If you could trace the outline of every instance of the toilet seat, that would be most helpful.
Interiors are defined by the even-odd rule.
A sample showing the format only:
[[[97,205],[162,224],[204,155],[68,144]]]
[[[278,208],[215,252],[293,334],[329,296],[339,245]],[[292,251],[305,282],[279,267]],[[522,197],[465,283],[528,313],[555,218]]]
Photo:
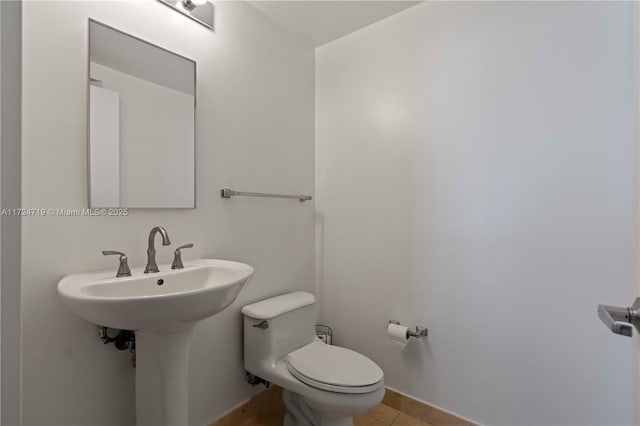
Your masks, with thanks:
[[[351,350],[318,342],[313,342],[287,355],[287,368],[292,375],[302,382],[312,387],[333,392],[358,394],[371,392],[377,389],[383,379],[383,371],[378,365],[363,355]]]

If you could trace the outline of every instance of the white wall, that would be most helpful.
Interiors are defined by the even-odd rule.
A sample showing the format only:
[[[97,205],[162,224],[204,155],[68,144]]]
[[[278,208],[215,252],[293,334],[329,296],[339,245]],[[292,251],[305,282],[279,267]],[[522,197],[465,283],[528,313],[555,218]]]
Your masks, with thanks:
[[[2,364],[1,356],[2,352],[1,325],[1,290],[0,293],[0,367]],[[2,402],[1,385],[0,388],[0,422],[2,418]],[[0,133],[1,135],[2,123],[2,106],[0,102]],[[1,151],[0,149],[0,201],[1,199]],[[2,249],[0,244],[0,272],[2,269]],[[0,82],[2,76],[2,60],[0,54]],[[2,84],[0,83],[0,99],[2,99]],[[0,23],[2,20],[2,10],[0,7]],[[1,367],[0,369],[0,384],[2,381]],[[2,39],[2,33],[0,30],[0,46]],[[0,276],[0,289],[2,288],[1,281],[1,273]],[[0,241],[2,240],[1,235],[1,226],[0,229]]]
[[[203,257],[234,259],[253,265],[257,272],[232,307],[196,327],[191,347],[190,422],[200,425],[217,417],[256,391],[243,381],[240,307],[246,303],[293,289],[313,289],[313,204],[264,199],[220,199],[219,188],[226,187],[252,191],[313,192],[314,86],[314,50],[297,42],[244,2],[216,2],[216,32],[212,32],[156,1],[104,2],[25,2],[23,21],[23,206],[50,208],[81,208],[87,206],[86,133],[86,78],[87,18],[91,17],[193,59],[197,61],[197,119],[196,138],[197,210],[133,210],[128,217],[29,217],[23,220],[22,299],[23,421],[24,425],[125,425],[134,423],[134,373],[127,354],[104,346],[96,337],[95,327],[70,313],[55,294],[58,279],[71,272],[116,268],[114,259],[101,256],[101,249],[121,249],[129,255],[131,265],[144,265],[148,231],[155,225],[165,225],[175,245],[193,241],[196,247],[183,255],[185,259]],[[158,254],[159,264],[171,262],[172,249],[160,247]]]
[[[336,342],[367,354],[384,368],[386,385],[481,423],[501,425],[579,425],[630,424],[632,408],[630,340],[612,335],[597,319],[596,304],[631,304],[638,260],[633,257],[637,243],[634,168],[638,167],[633,133],[632,18],[630,2],[426,2],[317,50],[316,173],[318,217],[318,292],[320,296],[320,320],[334,327]],[[384,337],[387,319],[429,326],[429,338],[403,348]]]
[[[21,77],[21,1],[0,2],[1,16],[0,29],[2,65],[0,86],[2,92],[0,109],[1,133],[1,192],[0,207],[6,209],[21,207],[21,168],[20,164],[21,146],[21,107],[20,85]],[[1,411],[0,424],[15,425],[20,423],[20,331],[21,229],[21,218],[16,216],[2,216],[0,220],[1,234],[1,264],[1,297],[2,301],[1,316],[2,351],[1,360]]]

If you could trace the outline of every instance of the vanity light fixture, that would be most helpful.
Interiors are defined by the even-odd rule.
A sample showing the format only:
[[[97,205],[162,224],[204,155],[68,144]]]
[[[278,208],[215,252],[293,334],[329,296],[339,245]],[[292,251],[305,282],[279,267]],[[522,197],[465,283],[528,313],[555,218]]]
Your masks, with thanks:
[[[213,5],[207,0],[157,0],[210,29],[213,30]]]
[[[182,4],[184,8],[188,11],[192,11],[194,9],[198,6],[201,6],[207,3],[207,0],[182,0]]]

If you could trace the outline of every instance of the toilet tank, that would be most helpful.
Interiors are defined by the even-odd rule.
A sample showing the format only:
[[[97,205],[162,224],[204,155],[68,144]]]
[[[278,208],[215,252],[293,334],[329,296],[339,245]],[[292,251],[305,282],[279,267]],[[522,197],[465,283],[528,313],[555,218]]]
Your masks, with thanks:
[[[244,362],[246,370],[255,374],[260,370],[255,367],[260,363],[274,363],[293,351],[310,343],[315,340],[315,298],[312,294],[305,292],[292,292],[260,301],[243,307],[241,312],[244,316]],[[257,326],[266,320],[262,327]],[[262,328],[267,324],[267,328]]]

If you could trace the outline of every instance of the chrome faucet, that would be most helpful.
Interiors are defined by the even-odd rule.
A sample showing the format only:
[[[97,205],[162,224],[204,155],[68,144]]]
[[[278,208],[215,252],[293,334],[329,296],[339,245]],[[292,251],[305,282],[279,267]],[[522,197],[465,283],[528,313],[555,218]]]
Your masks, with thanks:
[[[154,242],[156,234],[160,233],[162,237],[162,243],[165,247],[171,244],[171,243],[166,229],[161,226],[156,226],[149,232],[148,247],[147,251],[148,259],[147,264],[144,273],[154,273],[159,271],[156,261],[156,252]]]

